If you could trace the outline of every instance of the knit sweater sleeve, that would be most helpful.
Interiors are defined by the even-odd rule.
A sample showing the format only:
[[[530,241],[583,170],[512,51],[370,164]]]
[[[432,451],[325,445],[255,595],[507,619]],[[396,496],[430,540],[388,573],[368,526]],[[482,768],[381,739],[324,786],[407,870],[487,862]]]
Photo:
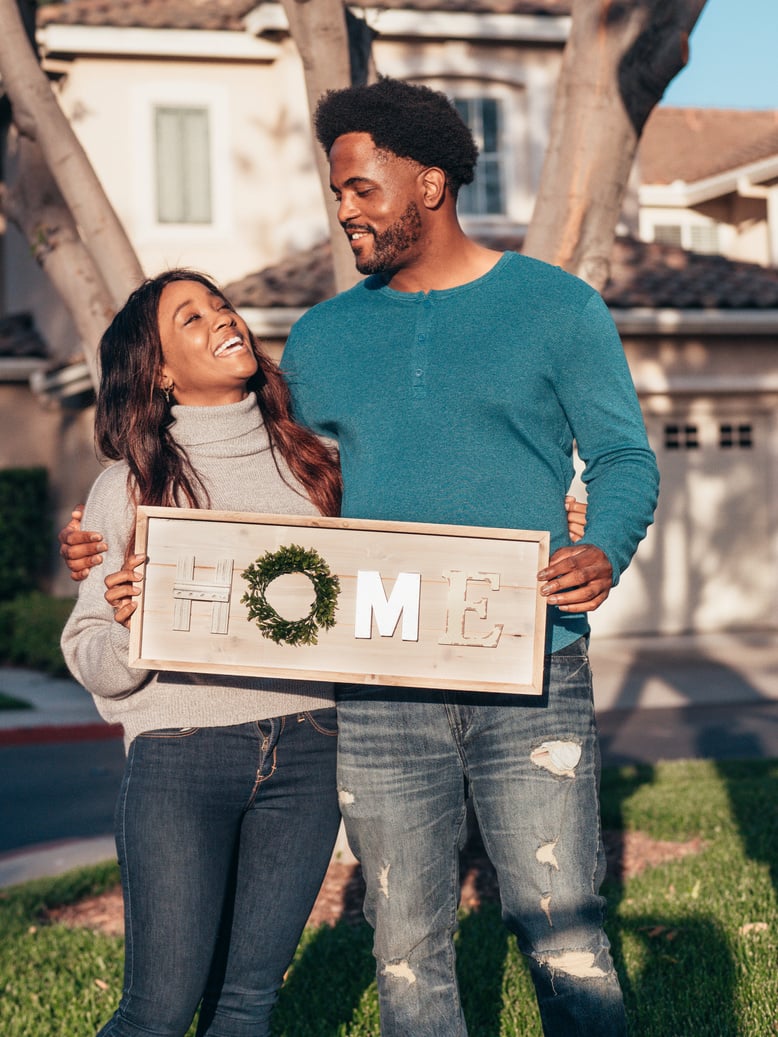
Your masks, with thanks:
[[[134,534],[135,512],[127,493],[127,467],[121,462],[107,469],[96,480],[89,495],[83,518],[83,528],[99,530],[108,545],[102,566],[80,583],[77,601],[62,633],[61,646],[65,660],[73,676],[92,694],[105,698],[116,698],[132,693],[148,681],[151,675],[148,671],[129,668],[129,631],[114,620],[112,609],[104,597],[105,589],[104,577],[122,568],[129,537]]]
[[[579,455],[585,466],[582,478],[587,487],[588,507],[585,534],[581,542],[596,545],[606,553],[613,568],[614,584],[627,566],[652,521],[658,495],[659,477],[655,456],[649,445],[639,404],[618,332],[604,302],[597,293],[593,293],[582,310],[562,356],[556,357],[555,376],[557,392],[575,438]]]

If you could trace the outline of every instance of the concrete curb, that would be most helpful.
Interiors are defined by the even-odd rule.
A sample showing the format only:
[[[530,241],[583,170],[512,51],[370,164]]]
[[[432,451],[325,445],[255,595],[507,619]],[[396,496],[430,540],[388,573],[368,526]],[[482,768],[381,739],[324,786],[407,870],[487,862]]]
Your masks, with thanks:
[[[64,840],[0,854],[0,890],[33,880],[54,877],[76,868],[116,859],[116,850],[113,836],[99,836],[85,839]]]

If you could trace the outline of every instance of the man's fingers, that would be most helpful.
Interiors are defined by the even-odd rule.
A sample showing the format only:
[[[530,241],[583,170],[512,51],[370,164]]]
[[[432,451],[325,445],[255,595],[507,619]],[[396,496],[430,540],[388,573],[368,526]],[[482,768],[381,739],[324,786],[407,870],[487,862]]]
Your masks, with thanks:
[[[591,591],[587,589],[579,599],[578,595],[574,591],[560,596],[558,601],[553,602],[560,611],[565,612],[583,612],[594,611],[606,600],[609,595],[611,587],[608,587],[591,597]]]
[[[78,562],[86,560],[91,564],[99,564],[99,561],[96,562],[92,560],[106,550],[108,545],[101,541],[94,543],[87,543],[83,542],[76,546],[72,546],[67,544],[63,544],[60,549],[60,555],[68,562]]]
[[[571,569],[564,573],[555,576],[543,585],[541,592],[546,596],[556,594],[573,588],[591,586],[598,584],[610,587],[612,581],[610,567],[604,568],[600,565],[592,565]]]
[[[608,597],[612,584],[612,568],[604,552],[592,544],[558,549],[552,557],[548,566],[537,575],[541,583],[540,591],[550,604],[557,606],[561,611],[593,611]]]
[[[63,529],[60,533],[59,538],[63,548],[63,552],[67,549],[75,550],[84,545],[94,548],[94,545],[98,545],[97,550],[105,550],[106,546],[103,541],[101,533],[94,531],[86,531],[73,529],[67,532]]]

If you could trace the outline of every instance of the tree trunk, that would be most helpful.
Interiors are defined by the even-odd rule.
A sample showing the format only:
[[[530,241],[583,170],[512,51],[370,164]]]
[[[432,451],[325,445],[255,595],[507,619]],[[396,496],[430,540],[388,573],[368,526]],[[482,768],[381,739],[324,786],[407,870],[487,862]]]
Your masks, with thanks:
[[[32,254],[68,307],[83,345],[93,385],[98,386],[97,349],[99,341],[115,310],[113,301],[92,258],[81,240],[69,209],[52,179],[41,150],[36,143],[12,131],[8,138],[9,173],[13,167],[12,179],[4,188],[0,186],[0,200],[7,217],[14,222],[29,244]]]
[[[688,61],[688,39],[706,0],[573,0],[571,33],[565,49],[557,88],[549,141],[533,216],[525,242],[524,253],[567,269],[601,290],[609,278],[611,250],[639,138],[650,113],[669,83]]]
[[[29,41],[15,0],[0,0],[0,74],[13,110],[13,119],[19,133],[37,143],[84,243],[101,273],[115,307],[120,306],[143,278],[143,272],[128,238],[66,117],[62,111]],[[65,301],[73,306],[73,296]]]
[[[289,24],[290,32],[302,60],[309,108],[312,114],[319,99],[327,90],[348,87],[352,82],[352,69],[349,34],[342,0],[282,0]],[[361,278],[355,267],[353,253],[337,219],[336,207],[329,185],[329,171],[327,158],[318,143],[314,141],[316,161],[328,216],[337,292],[353,286]],[[359,48],[360,62],[366,70],[369,65],[363,48]],[[362,35],[363,46],[367,37]],[[360,79],[366,73],[360,71]]]

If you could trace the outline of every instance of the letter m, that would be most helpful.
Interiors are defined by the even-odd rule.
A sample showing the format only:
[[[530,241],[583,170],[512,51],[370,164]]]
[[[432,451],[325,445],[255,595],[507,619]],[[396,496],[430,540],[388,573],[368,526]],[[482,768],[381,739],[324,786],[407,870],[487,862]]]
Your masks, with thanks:
[[[384,637],[393,636],[401,614],[403,618],[402,625],[402,641],[418,641],[421,573],[399,573],[388,601],[379,571],[358,571],[356,590],[355,638],[372,638],[372,621],[374,615],[379,633]]]

